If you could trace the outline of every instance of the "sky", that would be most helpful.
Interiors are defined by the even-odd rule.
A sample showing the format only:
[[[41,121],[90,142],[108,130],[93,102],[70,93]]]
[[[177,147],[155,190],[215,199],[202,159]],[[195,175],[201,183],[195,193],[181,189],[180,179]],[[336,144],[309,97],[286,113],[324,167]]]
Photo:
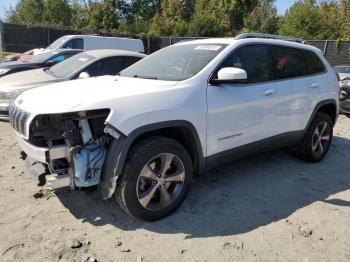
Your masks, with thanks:
[[[297,0],[276,0],[275,2],[278,12],[279,15],[281,15]],[[5,9],[7,9],[10,5],[15,6],[18,2],[20,0],[0,0],[0,19],[4,19],[5,13]]]

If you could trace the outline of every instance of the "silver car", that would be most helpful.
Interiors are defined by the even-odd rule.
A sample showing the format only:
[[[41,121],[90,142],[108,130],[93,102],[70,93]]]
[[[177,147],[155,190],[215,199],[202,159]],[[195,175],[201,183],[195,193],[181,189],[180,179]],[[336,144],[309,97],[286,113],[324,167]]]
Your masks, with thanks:
[[[339,75],[340,80],[342,80],[346,78],[349,78],[350,76],[350,65],[339,65],[334,67],[335,72]]]
[[[66,81],[75,79],[92,77],[106,75],[115,75],[129,66],[145,57],[146,55],[139,53],[129,51],[117,50],[94,50],[80,53],[50,68],[43,68],[16,73],[0,78],[0,120],[8,120],[9,111],[9,107],[12,102],[18,95],[26,90],[48,84],[56,82]]]

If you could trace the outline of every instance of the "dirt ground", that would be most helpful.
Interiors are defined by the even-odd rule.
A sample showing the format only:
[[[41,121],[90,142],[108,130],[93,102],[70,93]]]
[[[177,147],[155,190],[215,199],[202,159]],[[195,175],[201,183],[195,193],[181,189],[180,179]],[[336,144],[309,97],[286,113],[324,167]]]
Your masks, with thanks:
[[[106,201],[101,200],[96,190],[85,190],[77,191],[61,190],[57,192],[41,191],[25,172],[25,164],[19,158],[19,148],[7,123],[0,123],[0,261],[187,261],[299,261],[303,262],[322,261],[350,261],[350,119],[341,116],[335,130],[335,139],[328,155],[322,163],[310,164],[297,160],[285,151],[278,151],[253,157],[221,166],[197,177],[184,204],[172,215],[160,221],[149,223],[145,223],[133,220],[122,212],[113,199]]]

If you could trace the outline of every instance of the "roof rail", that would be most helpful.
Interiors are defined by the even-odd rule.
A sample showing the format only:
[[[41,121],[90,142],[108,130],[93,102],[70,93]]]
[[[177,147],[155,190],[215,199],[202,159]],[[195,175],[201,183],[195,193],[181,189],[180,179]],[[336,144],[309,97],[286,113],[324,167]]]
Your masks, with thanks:
[[[244,33],[235,37],[236,40],[251,38],[259,38],[272,39],[276,39],[281,40],[294,42],[304,44],[308,44],[308,42],[302,39],[297,38],[288,36],[275,35],[271,34],[255,33]]]

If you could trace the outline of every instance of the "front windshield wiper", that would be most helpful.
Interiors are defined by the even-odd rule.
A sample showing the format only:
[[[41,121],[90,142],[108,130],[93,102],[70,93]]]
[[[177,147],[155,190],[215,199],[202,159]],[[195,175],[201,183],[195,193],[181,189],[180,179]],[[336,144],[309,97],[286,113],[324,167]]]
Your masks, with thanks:
[[[157,77],[149,76],[134,75],[131,77],[137,78],[148,79],[157,80],[158,78]]]

